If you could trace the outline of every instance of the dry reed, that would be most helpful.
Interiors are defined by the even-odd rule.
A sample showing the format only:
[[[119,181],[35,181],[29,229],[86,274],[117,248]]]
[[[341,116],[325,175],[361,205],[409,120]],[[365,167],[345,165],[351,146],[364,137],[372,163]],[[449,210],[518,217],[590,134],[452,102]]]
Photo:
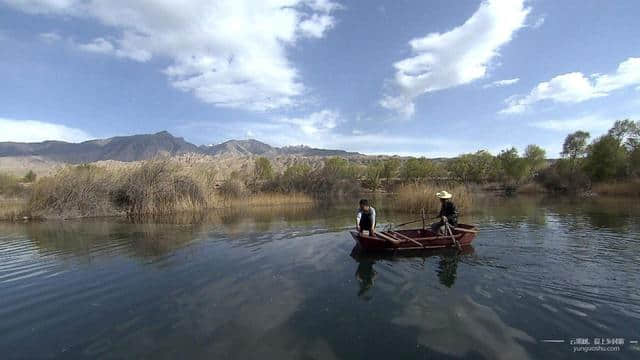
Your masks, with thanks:
[[[626,181],[622,182],[600,183],[594,184],[592,187],[592,192],[599,195],[618,196],[640,196],[640,180],[636,179],[634,180]]]
[[[452,199],[459,210],[468,209],[471,207],[473,202],[471,189],[464,185],[440,186],[433,184],[414,183],[401,186],[396,193],[395,201],[393,203],[394,209],[411,213],[420,213],[423,208],[429,214],[434,214],[440,210],[440,200],[434,195],[439,191],[446,190],[454,195]]]
[[[13,221],[20,220],[26,217],[29,217],[25,211],[25,207],[26,201],[22,198],[0,198],[0,220],[6,220]]]
[[[197,211],[241,205],[281,205],[311,203],[314,199],[300,193],[249,193],[243,183],[237,179],[231,179],[216,187],[216,175],[213,168],[206,166],[188,167],[166,160],[152,160],[126,166],[111,167],[90,165],[70,166],[63,168],[53,175],[39,179],[33,186],[25,211],[35,216],[49,218],[53,217],[70,218],[126,215],[135,218],[167,215],[185,211]]]
[[[314,202],[314,199],[308,195],[300,193],[289,193],[285,194],[281,193],[258,193],[246,197],[234,199],[229,203],[232,205],[267,206],[299,205],[300,204],[310,204]]]
[[[546,192],[546,189],[540,184],[534,182],[530,182],[517,187],[516,192],[519,194],[528,194],[530,195],[544,193]]]

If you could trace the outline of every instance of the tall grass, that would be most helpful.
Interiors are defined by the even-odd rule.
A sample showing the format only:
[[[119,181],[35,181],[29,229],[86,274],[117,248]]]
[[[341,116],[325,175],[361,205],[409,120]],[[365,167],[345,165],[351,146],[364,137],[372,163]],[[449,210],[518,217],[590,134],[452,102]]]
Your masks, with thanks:
[[[260,193],[242,198],[237,198],[230,202],[231,205],[269,206],[297,205],[310,204],[314,202],[314,198],[306,194],[298,193],[291,193],[287,194],[279,193]]]
[[[620,196],[640,196],[640,179],[631,180],[622,182],[598,183],[592,186],[592,192],[599,195]]]
[[[47,217],[72,217],[117,215],[118,211],[111,200],[111,196],[116,187],[121,176],[105,169],[89,165],[65,167],[53,175],[39,179],[33,186],[32,194],[27,205],[27,212]]]
[[[29,184],[24,184],[24,179],[8,174],[0,173],[0,220],[19,220],[26,216],[25,207],[26,199],[29,189]]]
[[[531,195],[545,193],[546,189],[542,185],[535,182],[530,182],[520,186],[516,188],[516,193],[521,194],[526,194]]]
[[[24,188],[20,182],[21,179],[15,176],[8,174],[0,173],[0,195],[7,197],[11,197],[19,195],[23,192]]]
[[[111,192],[112,196],[111,200],[118,207],[125,210],[129,216],[135,216],[151,214],[167,214],[179,211],[203,209],[207,207],[207,197],[205,193],[206,189],[191,175],[181,173],[180,167],[167,161],[151,161],[143,164],[129,173],[123,175]]]
[[[0,198],[0,220],[4,220],[13,221],[20,220],[26,217],[29,218],[28,213],[25,212],[25,200],[21,198]]]
[[[445,190],[453,194],[452,202],[453,200],[459,210],[468,210],[472,205],[473,201],[471,189],[465,185],[442,186],[433,184],[413,183],[401,186],[396,193],[396,198],[393,205],[396,210],[403,211],[410,213],[420,213],[423,208],[429,214],[437,213],[441,207],[439,199],[435,195],[438,191]]]
[[[232,178],[217,187],[214,170],[206,165],[195,167],[187,167],[168,160],[151,160],[124,167],[97,166],[93,165],[69,166],[62,169],[53,175],[39,179],[32,187],[32,192],[25,211],[39,217],[60,217],[64,218],[110,216],[126,215],[133,218],[152,216],[163,216],[185,211],[196,211],[240,205],[278,205],[308,203],[313,201],[310,197],[297,193],[250,193],[239,179]]]

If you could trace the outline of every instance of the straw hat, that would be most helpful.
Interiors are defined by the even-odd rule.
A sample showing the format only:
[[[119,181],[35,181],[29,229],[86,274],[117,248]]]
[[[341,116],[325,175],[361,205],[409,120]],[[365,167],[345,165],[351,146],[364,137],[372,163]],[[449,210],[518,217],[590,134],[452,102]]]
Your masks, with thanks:
[[[449,199],[453,196],[450,193],[444,190],[440,191],[441,192],[436,193],[436,196],[441,199]]]

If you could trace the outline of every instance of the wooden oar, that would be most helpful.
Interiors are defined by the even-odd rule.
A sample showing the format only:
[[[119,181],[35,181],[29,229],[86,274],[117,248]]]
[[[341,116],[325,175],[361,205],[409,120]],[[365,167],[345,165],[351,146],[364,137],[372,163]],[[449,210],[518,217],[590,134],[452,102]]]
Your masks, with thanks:
[[[445,232],[447,232],[449,233],[454,244],[457,246],[458,250],[462,250],[460,243],[456,240],[454,235],[448,222],[445,222]]]
[[[390,243],[396,244],[401,243],[401,241],[392,237],[381,232],[377,232],[376,235],[386,240],[392,242]]]
[[[476,230],[471,230],[463,228],[457,227],[453,229],[460,232],[464,232],[476,234],[479,232]]]
[[[420,220],[422,219],[417,219],[419,220],[416,220],[404,223],[397,225],[395,225],[395,227],[399,227],[414,223],[422,221]]]
[[[390,232],[390,233],[395,236],[405,240],[408,241],[412,242],[415,244],[416,244],[421,247],[424,247],[424,245],[417,241],[409,237],[397,232],[393,231]]]

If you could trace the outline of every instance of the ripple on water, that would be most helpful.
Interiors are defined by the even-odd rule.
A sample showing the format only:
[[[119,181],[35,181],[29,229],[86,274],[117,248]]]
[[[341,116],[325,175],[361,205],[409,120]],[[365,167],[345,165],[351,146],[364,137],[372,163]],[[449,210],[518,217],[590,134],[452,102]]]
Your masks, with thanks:
[[[394,348],[394,356],[419,358],[436,356],[500,358],[560,358],[567,354],[535,343],[544,336],[624,336],[640,318],[638,235],[612,228],[590,226],[587,219],[577,214],[563,216],[538,208],[533,216],[516,212],[477,218],[482,228],[474,244],[475,252],[464,256],[437,253],[405,257],[353,258],[349,256],[353,243],[342,223],[328,225],[323,218],[303,225],[275,220],[276,225],[237,224],[205,226],[187,231],[168,226],[108,225],[99,231],[88,225],[44,225],[27,236],[19,232],[0,237],[0,334],[0,348],[12,350],[26,358],[54,357],[63,351],[71,357],[127,356],[144,358],[177,355],[251,355],[251,350],[262,348],[265,355],[309,354],[305,347],[336,358],[383,357],[387,348]],[[400,356],[397,349],[412,350]],[[37,338],[38,349],[32,346]]]

